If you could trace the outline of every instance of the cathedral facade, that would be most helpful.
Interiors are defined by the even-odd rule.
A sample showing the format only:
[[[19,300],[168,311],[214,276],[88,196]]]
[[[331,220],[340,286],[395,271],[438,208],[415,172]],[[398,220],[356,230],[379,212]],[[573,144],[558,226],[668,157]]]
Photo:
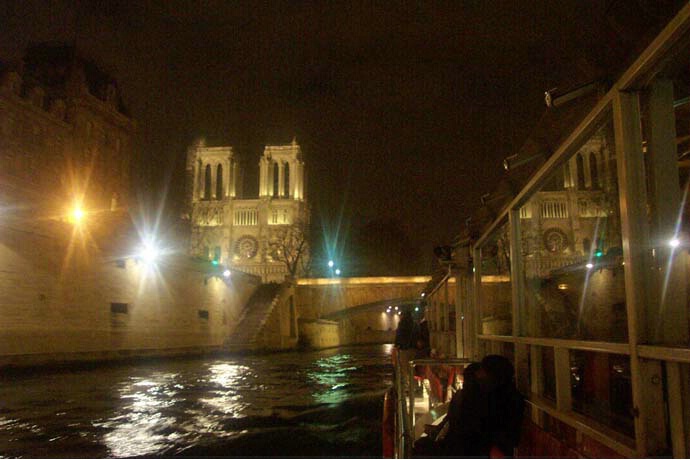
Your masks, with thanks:
[[[281,282],[288,276],[299,276],[308,262],[309,253],[306,235],[308,226],[309,214],[304,191],[305,178],[303,156],[299,145],[294,139],[291,144],[266,146],[261,156],[259,164],[259,198],[246,199],[238,197],[241,177],[235,152],[231,146],[209,147],[202,141],[191,146],[187,153],[186,171],[190,209],[191,233],[189,250],[191,255],[247,273],[260,276],[264,282]]]

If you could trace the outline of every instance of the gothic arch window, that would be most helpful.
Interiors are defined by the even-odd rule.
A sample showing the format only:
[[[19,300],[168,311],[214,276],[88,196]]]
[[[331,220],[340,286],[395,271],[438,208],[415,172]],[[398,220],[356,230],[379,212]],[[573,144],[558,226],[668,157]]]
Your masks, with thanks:
[[[571,170],[569,161],[568,163],[567,161],[564,166],[564,188],[571,188],[572,186]]]
[[[206,200],[210,200],[211,198],[212,173],[210,164],[207,164],[205,168],[204,191],[204,199]]]
[[[277,162],[273,162],[273,196],[276,197],[279,195],[279,169],[278,164]]]
[[[591,240],[588,238],[584,238],[582,243],[583,249],[583,253],[585,254],[589,254],[591,250]]]
[[[596,155],[592,152],[589,157],[590,165],[590,169],[591,187],[594,189],[598,189],[600,188],[598,172],[598,168],[597,159]]]
[[[222,165],[219,164],[216,169],[216,199],[221,201],[224,197],[223,188],[223,170]]]
[[[581,154],[578,154],[576,158],[577,174],[577,186],[578,190],[583,190],[586,188],[585,183],[585,179],[584,172],[585,174],[584,164],[584,160]]]
[[[284,168],[284,196],[289,197],[290,195],[289,181],[290,177],[290,170],[289,163],[285,163]]]

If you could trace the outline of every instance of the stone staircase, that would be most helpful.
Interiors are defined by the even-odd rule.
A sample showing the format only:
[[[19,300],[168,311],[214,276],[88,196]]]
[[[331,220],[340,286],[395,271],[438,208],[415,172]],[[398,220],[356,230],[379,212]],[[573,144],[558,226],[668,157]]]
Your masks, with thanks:
[[[257,348],[257,338],[279,299],[281,285],[276,283],[271,283],[260,285],[249,300],[245,308],[243,318],[241,319],[234,332],[225,342],[224,347],[228,352],[238,352],[255,351]]]

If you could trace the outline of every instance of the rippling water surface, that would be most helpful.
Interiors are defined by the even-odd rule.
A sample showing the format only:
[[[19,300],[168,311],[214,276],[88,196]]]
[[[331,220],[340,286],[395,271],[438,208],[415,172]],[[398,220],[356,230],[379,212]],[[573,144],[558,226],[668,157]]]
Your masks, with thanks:
[[[123,457],[146,456],[315,457],[381,457],[380,422],[383,393],[392,383],[388,345],[333,349],[316,352],[295,352],[244,357],[236,356],[153,361],[103,366],[92,369],[49,371],[4,375],[0,377],[0,457]]]

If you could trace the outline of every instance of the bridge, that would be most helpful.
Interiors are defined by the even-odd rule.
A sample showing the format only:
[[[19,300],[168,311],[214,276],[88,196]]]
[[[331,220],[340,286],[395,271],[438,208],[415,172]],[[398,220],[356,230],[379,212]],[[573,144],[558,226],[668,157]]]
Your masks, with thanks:
[[[319,330],[312,333],[320,337],[317,346],[333,346],[337,344],[369,342],[390,342],[398,322],[396,311],[417,305],[420,294],[431,278],[427,276],[394,276],[388,277],[327,278],[299,279],[295,287],[295,303],[302,325],[301,330]]]

